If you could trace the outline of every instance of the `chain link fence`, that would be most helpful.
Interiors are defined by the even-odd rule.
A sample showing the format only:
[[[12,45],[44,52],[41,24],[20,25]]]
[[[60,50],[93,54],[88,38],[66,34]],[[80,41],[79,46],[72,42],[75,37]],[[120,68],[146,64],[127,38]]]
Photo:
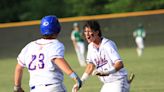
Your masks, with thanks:
[[[112,40],[114,40],[119,48],[131,48],[135,47],[135,43],[132,33],[133,35],[133,32],[139,24],[143,24],[147,34],[145,42],[145,46],[155,46],[164,45],[164,40],[163,42],[164,36],[164,14],[153,14],[155,15],[136,16],[117,18],[112,18],[98,19],[96,20],[100,23],[102,31],[102,34],[106,37]],[[16,57],[19,53],[22,48],[28,43],[41,37],[39,33],[39,25],[33,25],[29,26],[12,27],[4,28],[0,28],[0,43],[1,41],[0,50],[0,58],[7,57]],[[81,30],[86,20],[85,21],[81,20],[80,21],[76,20],[75,21],[67,22],[61,22],[62,29],[60,34],[59,35],[59,40],[63,42],[65,46],[66,52],[67,53],[74,52],[74,50],[72,42],[70,38],[72,27],[72,26],[74,22],[78,22],[80,24]]]

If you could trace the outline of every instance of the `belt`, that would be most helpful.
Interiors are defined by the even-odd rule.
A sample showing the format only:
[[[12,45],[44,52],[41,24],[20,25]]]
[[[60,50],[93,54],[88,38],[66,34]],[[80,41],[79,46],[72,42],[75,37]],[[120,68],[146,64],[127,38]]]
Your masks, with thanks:
[[[35,89],[36,86],[33,86],[29,88],[32,90]],[[54,84],[45,84],[42,86],[49,86]]]

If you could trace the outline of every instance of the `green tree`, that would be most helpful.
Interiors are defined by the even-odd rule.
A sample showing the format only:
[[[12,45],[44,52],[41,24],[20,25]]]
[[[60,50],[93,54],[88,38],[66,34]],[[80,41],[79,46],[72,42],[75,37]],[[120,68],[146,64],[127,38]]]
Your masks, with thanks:
[[[70,10],[72,11],[69,13],[73,13],[70,15],[77,16],[88,15],[92,15],[104,13],[105,9],[104,11],[104,5],[105,5],[109,2],[106,0],[81,0],[83,1],[79,0],[68,0],[70,1],[66,0],[64,0],[68,3],[66,4],[72,8]]]
[[[11,22],[19,21],[19,15],[21,12],[22,11],[20,7],[22,7],[21,3],[22,5],[22,0],[0,0],[0,12],[1,10],[0,15],[0,22],[9,22],[13,21]]]
[[[64,0],[60,0],[60,2],[57,0],[29,0],[27,1],[26,1],[25,5],[26,9],[26,13],[25,11],[22,15],[20,15],[21,20],[31,20],[29,19],[34,20],[39,19],[44,16],[47,15],[54,15],[63,17],[64,13],[64,9],[65,3],[64,5]]]
[[[142,11],[147,10],[164,9],[164,0],[59,0],[61,1],[57,0],[0,0],[0,23],[9,22],[21,21],[30,20],[37,20],[41,18],[46,15],[56,15],[61,18],[66,17],[84,16],[91,15],[105,14],[118,13],[125,12]]]
[[[138,11],[151,10],[160,9],[164,8],[164,0],[108,0],[111,2],[105,5],[105,7],[106,9],[111,11],[113,13],[128,12]]]

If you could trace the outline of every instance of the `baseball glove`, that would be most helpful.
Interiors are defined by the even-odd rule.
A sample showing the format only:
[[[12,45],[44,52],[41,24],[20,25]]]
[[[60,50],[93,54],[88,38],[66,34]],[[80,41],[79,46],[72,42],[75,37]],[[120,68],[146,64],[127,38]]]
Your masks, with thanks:
[[[128,83],[131,84],[135,76],[135,74],[133,73],[131,73],[128,79]]]

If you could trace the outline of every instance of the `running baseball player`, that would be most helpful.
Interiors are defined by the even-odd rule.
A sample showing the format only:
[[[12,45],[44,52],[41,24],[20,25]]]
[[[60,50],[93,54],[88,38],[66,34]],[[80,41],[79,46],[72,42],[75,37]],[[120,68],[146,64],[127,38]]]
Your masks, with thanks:
[[[137,49],[136,50],[139,57],[142,56],[144,48],[144,40],[146,36],[146,33],[144,28],[142,24],[139,24],[138,28],[133,32],[133,37],[135,38],[136,46],[137,44]]]
[[[71,39],[73,43],[77,56],[80,66],[85,67],[86,65],[85,58],[85,54],[84,56],[85,52],[85,48],[84,39],[82,37],[82,35],[81,35],[79,26],[77,22],[76,21],[73,25],[73,29],[71,35]]]
[[[30,75],[29,85],[30,87],[30,92],[67,92],[65,87],[63,83],[63,71],[73,79],[76,81],[76,85],[78,85],[79,86],[75,89],[77,90],[81,87],[82,83],[80,79],[77,74],[73,71],[67,62],[64,58],[64,46],[57,38],[61,28],[57,17],[52,15],[50,15],[42,18],[40,28],[41,29],[40,32],[42,36],[42,38],[31,42],[24,47],[18,56],[17,61],[18,59],[18,63],[16,66],[15,71],[14,92],[24,92],[21,86],[21,80],[23,76],[23,70],[26,66]]]
[[[87,57],[86,59],[87,63],[88,63],[84,73],[83,74],[81,78],[82,82],[83,82],[91,75],[97,75],[99,79],[103,82],[103,85],[100,92],[129,92],[130,85],[129,84],[127,74],[128,76],[128,74],[124,67],[123,61],[120,56],[117,49],[115,42],[106,38],[102,36],[100,26],[98,22],[93,20],[89,21],[87,21],[83,28],[84,28],[84,34],[88,43],[89,43],[88,48]],[[73,89],[78,86],[76,85],[74,85]]]

